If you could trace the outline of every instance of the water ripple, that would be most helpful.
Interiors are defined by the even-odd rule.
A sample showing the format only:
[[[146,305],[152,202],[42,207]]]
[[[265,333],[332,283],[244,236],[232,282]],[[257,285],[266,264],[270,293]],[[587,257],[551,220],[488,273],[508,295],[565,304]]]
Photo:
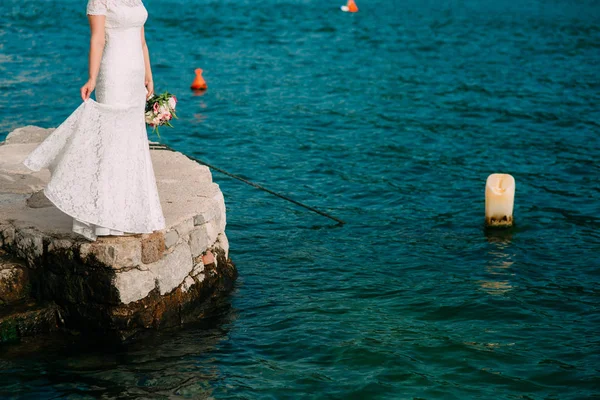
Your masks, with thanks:
[[[442,1],[366,2],[355,16],[339,12],[338,5],[305,0],[234,1],[146,0],[150,16],[146,29],[151,52],[156,89],[174,91],[181,101],[176,128],[161,135],[168,145],[346,220],[343,227],[214,172],[214,179],[225,193],[231,254],[241,272],[235,293],[219,318],[175,332],[160,332],[125,348],[100,348],[76,340],[48,342],[43,352],[33,345],[5,349],[0,360],[0,397],[13,398],[394,398],[482,398],[575,399],[599,396],[598,303],[600,294],[599,173],[600,79],[596,69],[600,61],[600,8],[595,1]],[[81,1],[45,2],[6,0],[0,6],[0,100],[4,118],[0,120],[0,137],[25,124],[56,126],[79,104],[79,88],[86,78],[87,26]],[[516,227],[508,232],[483,231],[483,184],[491,172],[513,173],[517,181]],[[202,67],[210,89],[200,97],[187,89],[196,67]]]

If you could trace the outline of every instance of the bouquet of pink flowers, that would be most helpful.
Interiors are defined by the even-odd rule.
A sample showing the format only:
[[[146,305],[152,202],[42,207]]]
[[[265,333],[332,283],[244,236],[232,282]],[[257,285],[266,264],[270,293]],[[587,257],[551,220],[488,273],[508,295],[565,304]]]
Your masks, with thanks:
[[[152,132],[156,132],[160,139],[160,135],[158,129],[159,126],[166,125],[170,127],[173,127],[169,121],[173,118],[177,118],[175,111],[177,101],[176,97],[168,92],[165,92],[159,95],[154,95],[147,100],[145,111],[145,122],[150,126],[154,128]]]

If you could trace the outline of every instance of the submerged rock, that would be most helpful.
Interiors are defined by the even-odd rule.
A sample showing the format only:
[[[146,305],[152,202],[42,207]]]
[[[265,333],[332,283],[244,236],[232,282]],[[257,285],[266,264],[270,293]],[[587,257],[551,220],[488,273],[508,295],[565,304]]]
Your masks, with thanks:
[[[33,301],[25,301],[0,308],[0,343],[13,342],[17,341],[23,338],[53,332],[58,330],[61,324],[60,313],[59,307],[55,304],[51,303],[40,303]]]

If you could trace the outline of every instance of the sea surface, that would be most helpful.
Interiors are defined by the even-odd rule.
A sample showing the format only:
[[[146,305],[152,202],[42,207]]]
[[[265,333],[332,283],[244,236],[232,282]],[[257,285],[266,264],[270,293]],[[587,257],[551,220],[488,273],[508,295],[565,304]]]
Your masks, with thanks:
[[[175,128],[160,130],[163,143],[346,221],[343,225],[213,171],[213,177],[225,194],[230,254],[240,273],[235,290],[220,316],[203,324],[156,335],[125,347],[57,346],[18,354],[6,348],[0,352],[0,399],[132,399],[600,399],[600,2],[591,0],[358,0],[358,14],[340,12],[341,1],[291,0],[145,0],[149,15],[146,30],[157,93],[168,90],[180,98]],[[0,13],[0,140],[21,125],[57,126],[80,104],[79,89],[86,79],[89,32],[83,0],[1,0]],[[484,230],[484,187],[488,174],[510,173],[516,178],[515,228],[504,231]],[[209,88],[203,96],[188,90],[196,68],[202,68]]]

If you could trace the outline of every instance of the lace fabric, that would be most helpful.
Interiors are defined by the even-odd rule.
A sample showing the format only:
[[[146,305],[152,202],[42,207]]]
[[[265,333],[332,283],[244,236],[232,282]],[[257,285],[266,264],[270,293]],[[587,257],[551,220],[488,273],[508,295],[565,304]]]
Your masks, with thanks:
[[[65,213],[82,222],[122,232],[147,233],[164,228],[164,221],[148,146],[148,142],[143,116],[138,107],[122,107],[102,104],[90,99],[82,104],[28,156],[24,163],[29,168],[36,171],[47,167],[51,173],[51,179],[44,191],[47,198]]]
[[[107,0],[89,0],[87,6],[86,13],[89,15],[106,15],[108,7],[107,2]]]
[[[88,0],[87,9],[87,15],[106,15],[108,10],[119,6],[123,6],[132,7],[139,6],[143,4],[141,0]]]
[[[51,173],[51,178],[44,190],[46,197],[60,210],[73,217],[73,231],[93,240],[99,235],[120,235],[126,233],[150,233],[164,228],[165,224],[151,160],[144,118],[144,111],[146,91],[144,84],[145,69],[140,37],[140,29],[148,15],[143,6],[129,9],[116,7],[112,9],[106,21],[127,29],[119,29],[108,33],[97,82],[96,93],[97,101],[90,99],[80,105],[66,120],[29,154],[23,163],[35,172],[47,167]],[[88,10],[98,11],[101,5],[107,6],[107,0],[89,0]],[[108,3],[130,3],[124,0],[109,0]]]

